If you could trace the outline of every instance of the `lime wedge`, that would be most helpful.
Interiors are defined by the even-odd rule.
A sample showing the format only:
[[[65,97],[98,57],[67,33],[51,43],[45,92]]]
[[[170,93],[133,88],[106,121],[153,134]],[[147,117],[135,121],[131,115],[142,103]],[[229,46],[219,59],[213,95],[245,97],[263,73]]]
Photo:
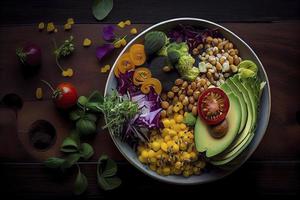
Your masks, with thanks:
[[[252,71],[256,74],[258,70],[257,66],[253,61],[249,60],[245,60],[241,62],[238,66],[239,69],[247,69]]]

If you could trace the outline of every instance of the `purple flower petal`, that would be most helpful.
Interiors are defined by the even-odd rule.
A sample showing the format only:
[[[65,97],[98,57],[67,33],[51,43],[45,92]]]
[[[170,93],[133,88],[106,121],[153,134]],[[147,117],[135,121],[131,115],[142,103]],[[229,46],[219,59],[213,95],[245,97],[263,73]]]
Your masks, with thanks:
[[[96,51],[96,56],[100,62],[105,56],[106,56],[112,52],[114,48],[114,45],[112,44],[103,44],[103,45],[97,48]]]
[[[103,29],[103,39],[107,41],[113,41],[115,39],[115,35],[114,33],[115,27],[111,25],[106,25],[108,26],[104,26]]]

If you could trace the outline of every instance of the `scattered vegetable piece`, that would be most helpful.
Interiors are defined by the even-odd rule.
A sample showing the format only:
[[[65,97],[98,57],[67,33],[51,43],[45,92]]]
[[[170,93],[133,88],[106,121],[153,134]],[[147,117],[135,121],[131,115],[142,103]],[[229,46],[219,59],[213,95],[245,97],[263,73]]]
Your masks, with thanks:
[[[38,25],[39,32],[40,31],[42,31],[45,27],[45,23],[44,22],[40,22]]]
[[[132,61],[136,66],[140,66],[144,64],[146,60],[146,56],[144,48],[144,45],[140,44],[135,44],[131,46],[129,50],[129,54]]]
[[[120,48],[122,45],[120,40],[119,40],[115,42],[114,43],[114,48]]]
[[[62,71],[62,76],[67,77],[72,77],[74,73],[72,68],[67,68],[66,70]]]
[[[66,31],[71,30],[72,26],[71,24],[67,23],[65,24],[64,25],[64,30]]]
[[[100,62],[104,57],[105,57],[110,54],[113,50],[114,49],[114,45],[112,44],[103,44],[103,45],[97,48],[96,51],[96,56]]]
[[[124,36],[121,40],[120,38],[120,43],[122,46],[126,46],[127,42]]]
[[[113,7],[113,0],[93,0],[92,9],[92,10],[94,17],[98,20],[102,20],[109,14]]]
[[[47,25],[47,32],[49,33],[54,32],[55,28],[55,27],[53,22],[49,22]]]
[[[76,105],[78,97],[76,88],[75,87],[75,86],[70,83],[62,83],[58,85],[56,89],[53,88],[51,84],[44,80],[40,80],[44,83],[51,89],[53,93],[52,97],[56,106],[59,108],[66,109]]]
[[[83,41],[83,46],[86,47],[87,47],[91,46],[92,42],[89,38],[85,38]]]
[[[42,88],[38,87],[36,90],[35,95],[37,97],[35,98],[39,100],[43,98],[43,93]]]
[[[105,41],[109,41],[109,42],[114,40],[115,39],[115,35],[114,30],[115,32],[115,26],[109,25],[105,26],[104,26],[102,30],[102,34],[103,38]]]
[[[130,31],[131,34],[133,35],[137,34],[137,29],[136,28],[132,28]]]
[[[16,54],[24,67],[29,70],[33,70],[37,69],[37,67],[41,65],[42,57],[42,53],[41,48],[37,45],[28,43],[24,45],[24,47],[16,49]]]
[[[72,24],[76,24],[75,23],[73,18],[68,18],[67,20],[67,24],[74,25]]]
[[[108,72],[110,70],[111,66],[109,65],[105,65],[105,66],[101,68],[101,72],[104,73]]]
[[[116,25],[120,27],[120,28],[124,28],[126,24],[125,23],[124,21],[121,21]]]
[[[128,26],[131,25],[131,21],[129,20],[127,20],[123,23]]]
[[[77,166],[78,168],[78,172],[75,180],[74,187],[73,191],[75,195],[79,195],[83,193],[87,189],[88,183],[87,179],[85,175],[81,173],[81,171],[78,165]]]
[[[148,79],[152,77],[151,71],[148,68],[142,67],[138,68],[134,71],[133,79],[133,83],[137,86],[141,85]]]

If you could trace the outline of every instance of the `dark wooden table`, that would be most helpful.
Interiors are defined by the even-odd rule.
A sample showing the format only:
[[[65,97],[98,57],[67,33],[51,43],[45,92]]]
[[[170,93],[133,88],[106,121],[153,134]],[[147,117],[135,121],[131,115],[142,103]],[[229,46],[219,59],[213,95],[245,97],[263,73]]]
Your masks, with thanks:
[[[108,133],[100,130],[96,137],[89,140],[95,149],[95,154],[90,162],[80,162],[81,169],[87,176],[89,183],[88,191],[82,196],[93,198],[106,197],[110,198],[122,194],[132,196],[140,194],[159,198],[162,193],[172,196],[203,195],[214,196],[229,196],[238,197],[235,191],[246,196],[268,195],[277,195],[294,197],[299,194],[300,188],[300,144],[300,103],[299,82],[300,70],[299,65],[300,47],[300,3],[296,0],[285,1],[281,0],[251,1],[241,3],[235,0],[229,2],[219,1],[146,1],[142,3],[134,0],[128,1],[114,0],[115,6],[110,15],[101,23],[94,20],[91,13],[91,1],[69,0],[62,1],[56,0],[49,1],[35,0],[24,1],[16,0],[2,0],[0,4],[0,45],[0,98],[9,93],[14,93],[20,96],[24,103],[22,109],[17,111],[3,107],[0,108],[0,162],[1,194],[19,198],[42,199],[53,199],[58,197],[75,198],[71,192],[76,168],[72,169],[64,174],[57,174],[45,168],[41,162],[49,156],[59,155],[58,147],[65,136],[69,133],[70,124],[54,107],[50,99],[50,91],[38,80],[45,79],[55,84],[64,81],[69,81],[78,87],[79,94],[86,95],[95,89],[103,91],[107,75],[100,73],[100,66],[108,63],[112,64],[119,51],[99,64],[95,57],[95,48],[103,43],[101,36],[102,23],[114,23],[129,18],[140,31],[154,23],[173,17],[188,16],[203,18],[218,22],[230,29],[246,41],[255,51],[264,65],[268,74],[271,88],[272,102],[271,117],[267,131],[259,147],[247,162],[239,169],[231,175],[219,181],[203,185],[191,186],[176,186],[158,182],[144,175],[129,164],[120,154],[109,137]],[[20,72],[19,64],[15,55],[15,48],[30,40],[43,46],[43,65],[38,75],[26,80]],[[107,192],[98,189],[96,182],[96,160],[102,153],[106,153],[119,162],[120,170],[119,174],[123,181],[122,186],[115,191]],[[48,120],[55,128],[58,135],[55,144],[48,151],[38,151],[29,144],[28,133],[31,123],[40,119]],[[51,41],[53,36],[57,41],[61,41],[70,35],[74,35],[77,47],[74,55],[62,62],[66,65],[72,66],[75,71],[74,77],[68,79],[61,77],[51,53],[53,48]],[[41,21],[53,21],[58,25],[59,33],[49,34],[45,32],[38,32],[36,24]],[[76,23],[71,32],[64,32],[62,26],[68,17],[73,17]],[[35,99],[35,91],[36,87],[42,87],[44,91],[44,98],[41,102]],[[93,46],[87,48],[81,47],[81,43],[84,37],[92,38]],[[124,33],[129,30],[125,28]]]

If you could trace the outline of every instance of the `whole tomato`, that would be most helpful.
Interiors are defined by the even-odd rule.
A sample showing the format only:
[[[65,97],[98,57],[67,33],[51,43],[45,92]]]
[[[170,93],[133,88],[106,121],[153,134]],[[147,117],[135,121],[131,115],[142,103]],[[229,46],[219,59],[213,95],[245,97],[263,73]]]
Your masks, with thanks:
[[[71,107],[75,105],[77,102],[78,97],[76,88],[75,87],[75,86],[70,83],[62,83],[57,86],[56,90],[54,90],[53,95],[54,102],[57,107],[59,108],[66,109]]]

